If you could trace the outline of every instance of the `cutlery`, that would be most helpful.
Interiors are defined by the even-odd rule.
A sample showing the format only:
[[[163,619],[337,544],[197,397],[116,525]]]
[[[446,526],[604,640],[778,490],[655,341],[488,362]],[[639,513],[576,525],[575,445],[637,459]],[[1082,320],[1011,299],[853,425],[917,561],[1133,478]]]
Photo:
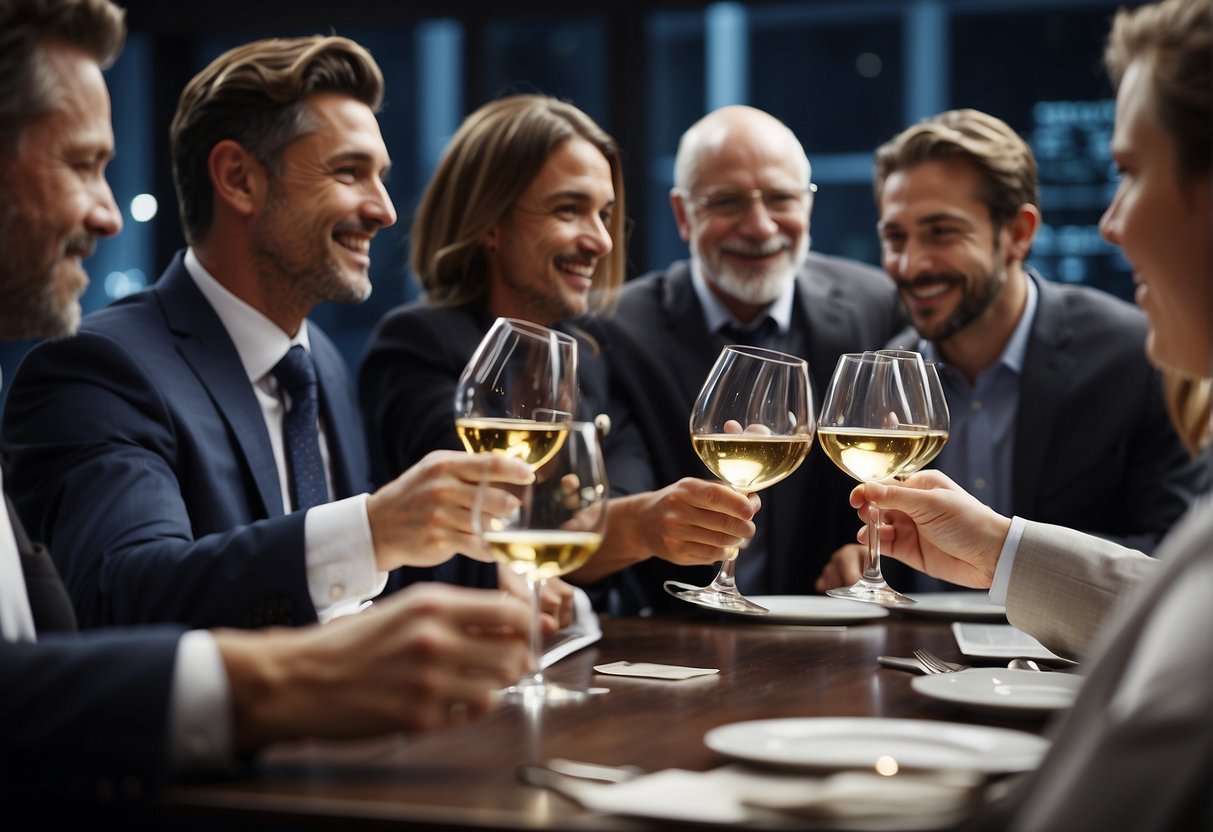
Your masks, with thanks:
[[[916,649],[913,652],[914,657],[921,663],[926,673],[932,674],[941,673],[948,673],[968,669],[971,665],[967,665],[945,661],[929,651]]]

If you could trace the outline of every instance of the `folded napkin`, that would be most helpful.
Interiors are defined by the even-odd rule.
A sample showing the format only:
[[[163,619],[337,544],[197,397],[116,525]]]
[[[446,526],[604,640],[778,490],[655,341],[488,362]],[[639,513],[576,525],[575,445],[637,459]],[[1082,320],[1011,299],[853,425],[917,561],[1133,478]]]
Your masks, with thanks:
[[[563,777],[547,784],[594,812],[703,824],[742,824],[767,827],[795,827],[806,818],[830,819],[833,825],[853,825],[857,828],[933,829],[952,825],[975,807],[985,783],[976,772],[925,772],[903,773],[888,777],[865,771],[847,771],[821,777],[734,764],[703,772],[669,769],[619,783],[603,784]]]
[[[586,592],[579,587],[573,587],[574,599],[574,617],[570,624],[554,634],[545,641],[543,652],[540,658],[540,668],[545,669],[556,662],[581,649],[600,640],[603,635],[599,619]]]

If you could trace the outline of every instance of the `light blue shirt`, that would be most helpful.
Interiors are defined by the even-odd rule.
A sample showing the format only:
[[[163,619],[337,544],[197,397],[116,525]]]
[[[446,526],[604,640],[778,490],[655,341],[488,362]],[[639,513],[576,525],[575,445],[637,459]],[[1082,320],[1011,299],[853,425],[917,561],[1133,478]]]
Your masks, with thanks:
[[[925,340],[919,340],[918,349],[926,359],[937,362],[950,414],[950,438],[931,466],[939,469],[984,503],[1000,513],[1009,516],[1012,512],[1012,482],[1015,429],[1019,400],[1020,381],[1030,333],[1038,302],[1038,290],[1030,277],[1027,282],[1027,298],[1024,311],[998,361],[978,375],[971,385],[963,374],[940,359],[934,345]]]

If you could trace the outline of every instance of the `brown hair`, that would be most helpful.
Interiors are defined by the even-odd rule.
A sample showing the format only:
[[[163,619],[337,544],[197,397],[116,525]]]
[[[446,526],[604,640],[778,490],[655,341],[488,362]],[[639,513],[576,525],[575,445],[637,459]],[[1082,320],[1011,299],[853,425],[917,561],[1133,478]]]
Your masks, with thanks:
[[[1147,62],[1153,87],[1156,111],[1160,124],[1175,139],[1180,175],[1206,175],[1213,167],[1213,109],[1210,104],[1213,93],[1213,8],[1208,0],[1165,0],[1131,10],[1121,9],[1116,15],[1106,48],[1104,58],[1112,82],[1117,87],[1130,64],[1138,60]]]
[[[944,112],[908,128],[877,149],[875,159],[874,192],[877,208],[881,205],[884,183],[892,173],[926,163],[961,159],[970,161],[979,171],[982,184],[978,197],[987,207],[996,228],[1014,218],[1023,204],[1040,205],[1036,161],[1028,144],[1008,124],[993,116],[973,109],[961,109]]]
[[[621,156],[616,143],[590,117],[571,104],[544,95],[519,94],[489,102],[468,116],[454,135],[420,201],[412,227],[412,266],[430,301],[442,305],[457,305],[485,295],[489,284],[488,264],[482,243],[483,236],[510,211],[558,146],[574,136],[587,140],[608,160],[616,201],[607,228],[614,244],[611,252],[599,262],[593,277],[592,292],[598,307],[609,305],[624,278],[626,217]]]
[[[291,39],[264,39],[240,46],[223,53],[190,81],[181,95],[170,130],[173,170],[181,217],[186,237],[192,244],[204,237],[213,219],[213,193],[208,170],[210,152],[218,142],[228,139],[238,142],[272,172],[278,169],[283,148],[315,128],[305,100],[316,92],[333,92],[347,95],[378,112],[383,96],[383,76],[371,54],[356,42],[337,36],[311,36]]]
[[[8,153],[14,150],[26,127],[36,118],[54,109],[58,101],[58,90],[54,79],[41,59],[42,44],[47,40],[55,39],[75,46],[90,55],[104,68],[111,64],[121,50],[126,36],[125,11],[107,0],[0,0],[0,152]]]

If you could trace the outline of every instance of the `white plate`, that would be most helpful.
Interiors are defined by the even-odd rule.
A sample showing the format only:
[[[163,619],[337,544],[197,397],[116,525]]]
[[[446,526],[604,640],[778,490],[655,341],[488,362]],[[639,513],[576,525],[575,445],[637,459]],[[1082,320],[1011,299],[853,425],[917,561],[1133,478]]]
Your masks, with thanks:
[[[997,668],[972,668],[958,672],[920,676],[911,680],[912,687],[921,694],[936,699],[968,706],[977,710],[1004,713],[1046,714],[1069,707],[1073,703],[1084,677],[1075,674],[1056,672],[1043,672]]]
[[[773,765],[833,769],[874,767],[881,757],[891,757],[901,769],[961,769],[992,773],[1022,772],[1035,768],[1048,747],[1048,741],[1037,735],[1010,729],[926,720],[862,718],[791,718],[738,722],[713,729],[705,735],[705,743],[711,750],[737,759]]]
[[[1006,621],[1006,606],[991,603],[988,599],[988,593],[983,591],[956,591],[954,592],[914,593],[908,596],[916,600],[916,604],[897,607],[898,612],[909,616],[946,619],[951,620]]]
[[[817,624],[838,624],[859,622],[887,617],[890,611],[880,605],[825,596],[791,595],[787,596],[747,596],[752,601],[768,609],[770,613],[760,616],[744,616],[753,620],[786,623]]]

